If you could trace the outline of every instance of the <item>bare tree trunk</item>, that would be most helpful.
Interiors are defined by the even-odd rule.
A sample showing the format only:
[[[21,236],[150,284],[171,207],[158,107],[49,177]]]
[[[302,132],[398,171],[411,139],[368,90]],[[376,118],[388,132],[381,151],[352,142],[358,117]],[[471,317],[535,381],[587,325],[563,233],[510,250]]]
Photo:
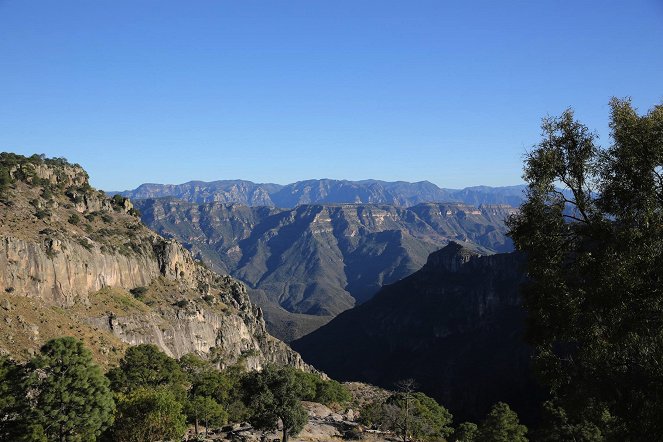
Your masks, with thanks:
[[[288,442],[288,430],[284,425],[282,432],[282,442]]]

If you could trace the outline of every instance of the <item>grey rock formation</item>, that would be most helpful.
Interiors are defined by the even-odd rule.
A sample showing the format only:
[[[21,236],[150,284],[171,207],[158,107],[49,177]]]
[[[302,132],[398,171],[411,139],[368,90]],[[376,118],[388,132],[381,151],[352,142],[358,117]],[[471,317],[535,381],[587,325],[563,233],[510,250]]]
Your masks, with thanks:
[[[56,310],[70,315],[70,327],[83,322],[105,331],[130,344],[153,343],[175,358],[191,352],[212,358],[222,366],[242,361],[249,368],[258,368],[268,362],[306,368],[298,354],[267,333],[261,310],[250,302],[244,285],[228,276],[221,276],[207,269],[176,241],[165,239],[150,230],[131,215],[133,207],[128,200],[121,198],[110,199],[89,187],[86,173],[79,167],[61,161],[2,155],[0,166],[9,170],[14,182],[4,193],[0,211],[0,290],[4,299],[1,306],[9,311],[12,299],[29,298],[44,312]],[[90,312],[89,316],[80,316],[81,306],[90,306],[92,297],[111,300],[117,290],[130,300],[127,291],[138,288],[151,295],[150,302],[132,301],[122,314]]]

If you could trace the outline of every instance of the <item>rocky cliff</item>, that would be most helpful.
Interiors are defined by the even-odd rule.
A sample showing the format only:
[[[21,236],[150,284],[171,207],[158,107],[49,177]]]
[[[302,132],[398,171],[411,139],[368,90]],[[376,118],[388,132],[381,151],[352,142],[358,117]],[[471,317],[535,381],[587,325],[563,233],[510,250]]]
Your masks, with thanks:
[[[539,398],[529,370],[530,350],[523,340],[525,313],[521,305],[518,286],[524,281],[523,260],[515,253],[483,256],[474,248],[452,243],[443,249],[430,255],[427,263],[421,270],[398,282],[385,287],[368,302],[343,313],[321,328],[291,344],[307,361],[336,379],[364,381],[389,388],[402,379],[413,378],[424,392],[434,397],[451,410],[457,419],[479,420],[496,401],[507,401],[526,420],[531,420]]]
[[[84,170],[63,160],[34,156],[29,158],[3,153],[0,157],[0,294],[3,307],[0,311],[0,349],[21,358],[27,356],[45,340],[56,335],[73,334],[87,340],[100,358],[112,358],[120,352],[123,344],[154,343],[172,357],[194,352],[213,359],[222,366],[242,362],[249,368],[256,368],[268,362],[304,367],[300,357],[284,344],[267,333],[261,310],[251,303],[244,286],[229,276],[220,276],[209,270],[176,241],[164,239],[143,225],[129,200],[118,196],[111,199],[90,187]]]

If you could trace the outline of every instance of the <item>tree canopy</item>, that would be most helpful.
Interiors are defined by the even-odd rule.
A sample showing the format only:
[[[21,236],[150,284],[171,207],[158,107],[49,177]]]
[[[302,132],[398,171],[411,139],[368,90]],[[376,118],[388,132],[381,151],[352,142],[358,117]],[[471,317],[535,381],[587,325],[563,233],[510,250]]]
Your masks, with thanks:
[[[303,394],[303,386],[293,368],[268,366],[261,371],[248,374],[245,378],[243,384],[243,389],[245,396],[245,401],[251,412],[249,420],[257,428],[268,430],[276,429],[280,419],[283,427],[282,442],[287,442],[289,436],[295,436],[301,431],[308,420],[308,416],[301,403],[301,398]]]
[[[479,442],[527,442],[527,428],[519,422],[518,416],[506,403],[500,402],[493,406],[480,427],[476,440]]]
[[[524,301],[529,317],[527,336],[536,349],[535,369],[552,394],[546,407],[547,414],[558,434],[557,440],[647,440],[663,436],[663,375],[660,362],[663,358],[663,164],[663,105],[639,116],[629,100],[613,99],[610,104],[612,145],[604,149],[597,145],[597,137],[568,110],[559,117],[544,119],[542,141],[526,156],[524,179],[528,182],[527,198],[519,214],[510,220],[511,235],[518,250],[526,252],[529,283],[524,289]]]
[[[112,423],[115,410],[115,405],[108,381],[97,365],[93,363],[91,355],[82,342],[70,337],[52,339],[41,348],[41,353],[31,361],[32,370],[27,380],[27,390],[31,398],[28,427],[44,435],[48,440],[69,441],[93,441],[108,426]]]

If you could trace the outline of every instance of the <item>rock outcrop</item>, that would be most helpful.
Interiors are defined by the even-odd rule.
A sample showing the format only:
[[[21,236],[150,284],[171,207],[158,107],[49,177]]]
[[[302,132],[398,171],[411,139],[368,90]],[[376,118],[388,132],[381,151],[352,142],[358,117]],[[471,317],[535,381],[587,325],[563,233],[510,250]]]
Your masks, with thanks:
[[[10,340],[0,342],[0,348],[23,358],[54,332],[38,333],[21,341],[22,330],[34,334],[34,330],[52,330],[48,322],[59,321],[58,329],[81,331],[90,327],[102,334],[106,333],[128,344],[154,343],[171,356],[177,357],[192,352],[214,359],[220,366],[241,362],[253,370],[269,362],[307,368],[298,355],[267,333],[261,309],[251,303],[244,285],[228,276],[221,276],[209,270],[176,241],[163,238],[141,224],[130,201],[118,196],[111,199],[90,187],[85,170],[60,159],[52,160],[36,156],[27,158],[11,154],[0,154],[0,171],[11,179],[0,191],[0,295],[3,305],[13,305],[16,300],[27,309],[37,309],[39,319],[22,328],[11,328],[17,313],[5,308],[3,325],[12,331]],[[18,342],[27,342],[31,348],[14,348]]]

